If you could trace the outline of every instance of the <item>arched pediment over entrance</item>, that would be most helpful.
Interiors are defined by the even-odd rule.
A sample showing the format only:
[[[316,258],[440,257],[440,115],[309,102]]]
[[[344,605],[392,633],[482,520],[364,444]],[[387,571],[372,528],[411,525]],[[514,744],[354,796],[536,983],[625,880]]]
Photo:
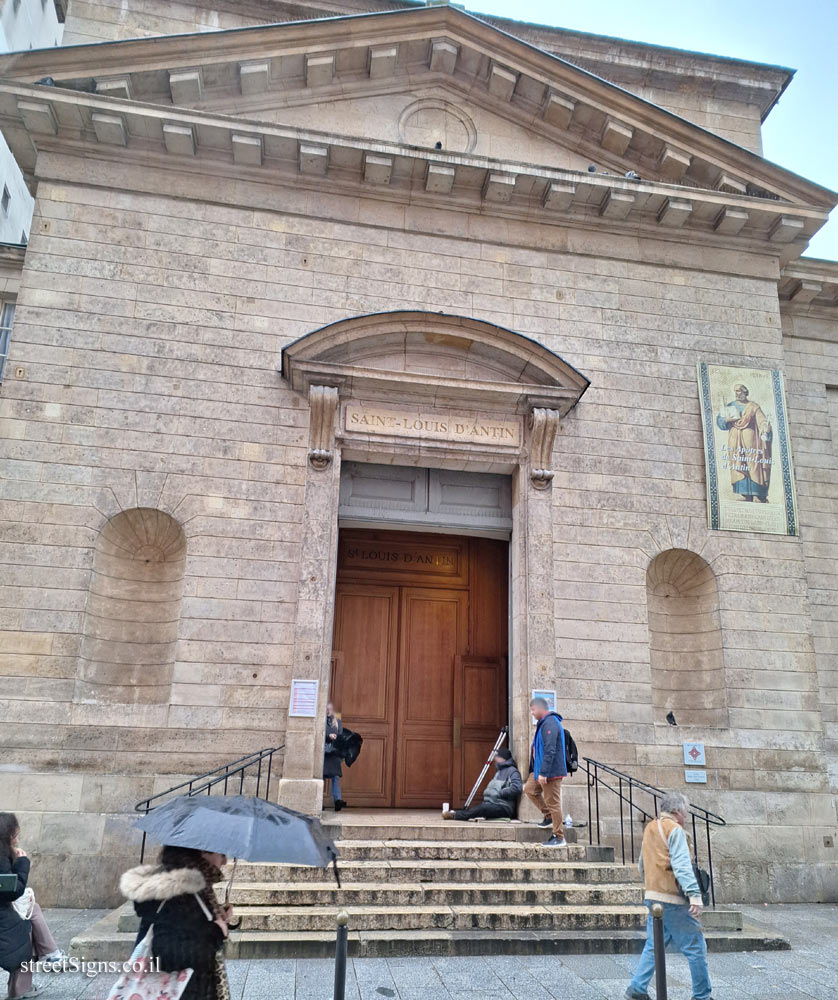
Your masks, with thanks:
[[[362,630],[359,643],[374,642],[390,658],[390,648],[414,645],[371,623],[368,609],[334,610],[340,533],[356,517],[370,531],[411,530],[420,523],[433,534],[508,541],[508,549],[495,550],[502,573],[508,573],[509,602],[503,594],[491,619],[510,616],[509,698],[521,745],[528,734],[530,691],[555,657],[552,487],[561,421],[588,388],[588,378],[542,344],[485,320],[421,311],[401,311],[360,316],[327,325],[288,345],[282,353],[281,376],[309,402],[309,439],[304,478],[293,677],[317,681],[321,692],[328,688],[346,651],[351,664],[355,647],[344,636],[342,621]],[[297,770],[282,776],[279,795],[282,803],[311,812],[320,808],[322,794],[323,698],[320,694],[321,723],[290,716],[285,753]],[[408,621],[401,596],[382,613]],[[382,761],[395,759],[384,748],[391,736],[375,730]],[[426,633],[435,641],[442,628],[431,618]],[[387,779],[382,778],[374,794],[384,801]],[[404,586],[410,593],[422,591],[421,582]],[[441,588],[451,589],[451,576],[445,576]],[[376,690],[389,689],[386,674]],[[448,719],[444,707],[434,717]]]
[[[282,374],[294,389],[308,395],[311,409],[309,459],[314,469],[325,469],[332,461],[337,437],[347,456],[369,461],[392,461],[397,457],[465,468],[467,464],[508,470],[526,459],[534,487],[546,490],[553,478],[551,459],[559,423],[588,387],[589,381],[566,361],[534,340],[484,320],[420,311],[400,311],[355,317],[325,326],[288,345],[282,353]]]
[[[420,311],[399,311],[354,317],[322,327],[290,344],[282,353],[282,373],[296,390],[307,393],[312,385],[337,386],[342,397],[372,395],[372,399],[413,400],[433,399],[437,405],[474,406],[496,412],[527,414],[535,407],[548,407],[565,416],[586,390],[590,381],[563,359],[536,341],[496,324],[472,318]]]

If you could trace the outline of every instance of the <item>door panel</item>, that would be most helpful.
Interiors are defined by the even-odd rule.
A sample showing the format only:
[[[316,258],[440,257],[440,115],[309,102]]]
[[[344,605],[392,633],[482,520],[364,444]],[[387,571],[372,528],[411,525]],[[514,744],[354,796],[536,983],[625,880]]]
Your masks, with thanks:
[[[461,806],[479,773],[507,715],[506,649],[508,549],[506,543],[485,539],[351,528],[340,533],[330,694],[347,728],[358,731],[365,738],[361,755],[351,769],[344,768],[344,796],[351,804],[363,807],[438,808],[444,800]]]
[[[454,798],[459,802],[465,801],[502,728],[506,723],[506,658],[460,657],[455,662],[454,694],[455,732],[453,763]],[[481,791],[492,777],[491,767],[481,785]],[[481,801],[479,792],[475,801]]]
[[[335,678],[331,696],[346,728],[359,732],[364,738],[363,751],[351,768],[344,767],[343,789],[345,798],[360,806],[391,806],[392,772],[395,726],[396,671],[398,620],[398,587],[339,585],[336,592],[334,643]]]
[[[431,588],[402,588],[401,604],[397,746],[398,765],[396,777],[395,803],[397,807],[441,806],[440,795],[449,802],[453,791],[452,768],[454,660],[466,647],[468,628],[468,596],[466,592]]]

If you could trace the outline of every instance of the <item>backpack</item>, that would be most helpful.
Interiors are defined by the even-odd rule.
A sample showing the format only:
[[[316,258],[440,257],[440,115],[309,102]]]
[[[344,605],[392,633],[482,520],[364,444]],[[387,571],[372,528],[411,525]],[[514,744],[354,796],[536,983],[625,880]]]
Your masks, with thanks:
[[[564,738],[565,762],[568,775],[575,773],[579,769],[578,756],[578,749],[569,731],[565,727],[564,732]]]

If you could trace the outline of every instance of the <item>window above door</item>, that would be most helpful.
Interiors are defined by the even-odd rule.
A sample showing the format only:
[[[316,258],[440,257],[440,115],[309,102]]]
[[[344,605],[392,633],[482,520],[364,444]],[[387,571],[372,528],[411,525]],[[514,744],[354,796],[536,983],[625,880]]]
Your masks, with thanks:
[[[353,526],[420,527],[482,535],[487,537],[508,538],[512,528],[511,480],[509,476],[443,469],[433,469],[346,462],[341,467],[339,518],[341,526]]]

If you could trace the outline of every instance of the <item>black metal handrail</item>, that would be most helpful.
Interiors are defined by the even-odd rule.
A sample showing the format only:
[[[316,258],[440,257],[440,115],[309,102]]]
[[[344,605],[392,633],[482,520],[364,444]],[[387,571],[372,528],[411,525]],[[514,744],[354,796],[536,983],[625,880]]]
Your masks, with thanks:
[[[140,801],[134,807],[135,811],[146,814],[158,806],[163,804],[161,800],[178,793],[191,796],[205,793],[210,796],[216,786],[223,785],[222,794],[228,794],[231,782],[238,780],[238,795],[244,791],[245,773],[250,768],[256,767],[256,783],[255,798],[268,799],[270,790],[272,763],[274,754],[285,749],[284,744],[277,747],[266,748],[246,755],[236,760],[190,779]],[[140,862],[144,860],[146,837],[144,832],[142,840]],[[265,778],[264,793],[261,792],[263,773]]]
[[[635,814],[639,812],[642,824],[658,816],[658,801],[666,794],[663,790],[603,763],[589,758],[583,758],[587,777],[589,843],[593,846],[593,824],[595,819],[597,846],[601,843],[599,792],[601,786],[617,795],[620,805],[620,830],[622,862],[626,864],[626,838],[624,806],[628,802],[628,832],[631,863],[636,861],[634,825]],[[713,908],[716,904],[710,833],[710,826],[727,826],[726,821],[720,816],[700,806],[690,804],[692,830],[693,856],[696,864],[700,864],[697,830],[697,821],[704,824],[711,897]],[[651,796],[653,813],[634,800],[635,791]],[[617,780],[613,784],[601,776],[601,772]]]

